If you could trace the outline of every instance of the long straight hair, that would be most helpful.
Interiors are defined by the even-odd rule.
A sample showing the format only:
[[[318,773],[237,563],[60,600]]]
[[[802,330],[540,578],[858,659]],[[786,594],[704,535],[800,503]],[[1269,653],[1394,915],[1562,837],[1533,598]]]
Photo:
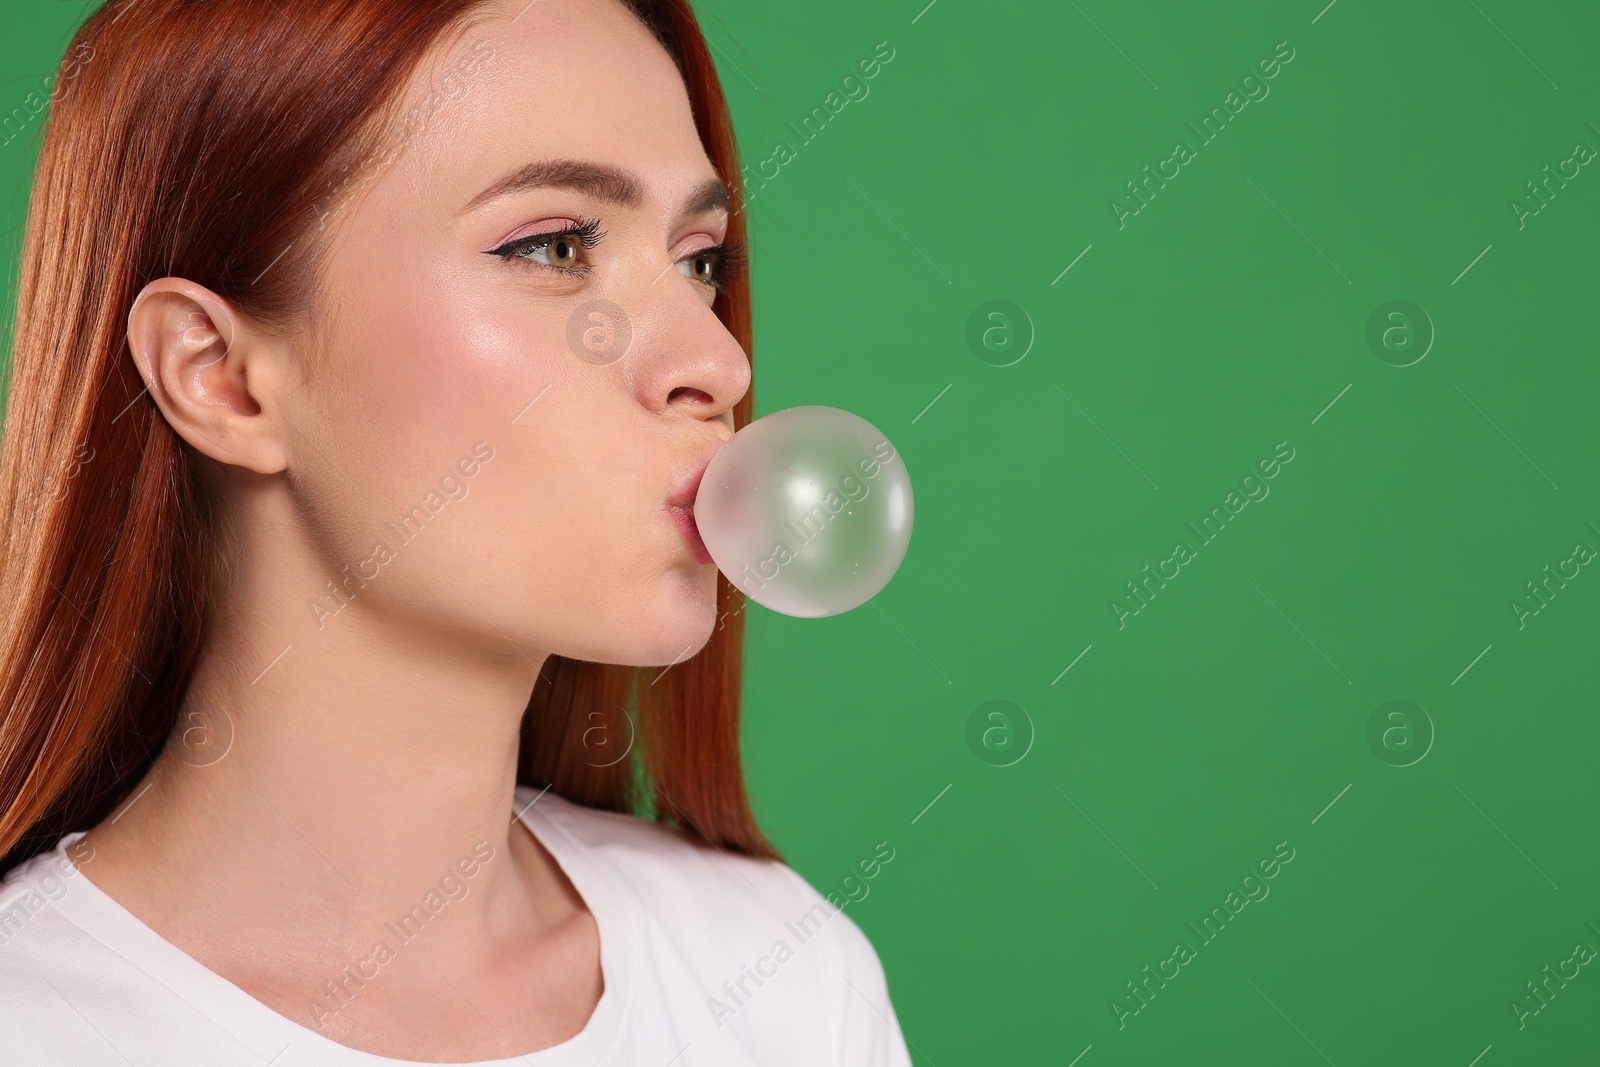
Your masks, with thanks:
[[[127,318],[134,296],[163,275],[190,278],[265,321],[288,322],[317,295],[305,289],[318,264],[314,227],[395,132],[397,99],[428,50],[484,13],[482,0],[108,0],[76,33],[57,78],[33,183],[21,258],[0,476],[0,613],[0,873],[105,818],[124,800],[171,736],[200,648],[220,530],[189,449],[161,416],[126,351]],[[758,827],[746,796],[739,741],[742,651],[742,594],[718,574],[719,627],[699,654],[664,671],[549,658],[532,691],[523,726],[517,779],[592,807],[629,812],[681,826],[691,838],[756,857],[782,858]],[[680,66],[706,154],[734,192],[729,240],[745,238],[740,171],[728,108],[704,36],[685,0],[626,0]],[[719,294],[714,311],[748,354],[752,351],[749,281],[741,275]],[[734,409],[736,428],[749,424],[754,398],[748,393]]]

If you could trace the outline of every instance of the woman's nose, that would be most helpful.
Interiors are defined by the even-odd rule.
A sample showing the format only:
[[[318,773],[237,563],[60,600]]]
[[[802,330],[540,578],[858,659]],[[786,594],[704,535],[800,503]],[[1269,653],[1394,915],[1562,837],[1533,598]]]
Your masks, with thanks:
[[[747,392],[752,380],[751,364],[745,350],[695,288],[704,284],[687,278],[673,268],[648,286],[649,291],[642,294],[628,325],[632,334],[629,353],[620,362],[625,379],[641,405],[653,413],[664,414],[675,409],[706,422],[727,415]]]

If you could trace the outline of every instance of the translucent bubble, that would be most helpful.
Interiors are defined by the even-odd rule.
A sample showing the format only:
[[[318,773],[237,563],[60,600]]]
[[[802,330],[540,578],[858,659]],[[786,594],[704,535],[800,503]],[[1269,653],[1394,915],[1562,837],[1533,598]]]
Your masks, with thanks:
[[[895,574],[908,548],[913,519],[913,494],[905,463],[887,437],[864,419],[837,408],[813,405],[787,409],[759,418],[739,431],[714,455],[702,478],[694,506],[695,525],[719,570],[748,597],[777,612],[798,617],[826,617],[857,608],[881,590]]]

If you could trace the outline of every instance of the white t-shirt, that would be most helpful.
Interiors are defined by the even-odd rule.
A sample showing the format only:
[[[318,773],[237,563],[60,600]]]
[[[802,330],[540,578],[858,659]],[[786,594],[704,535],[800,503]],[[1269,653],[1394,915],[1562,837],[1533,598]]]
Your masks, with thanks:
[[[550,1049],[452,1067],[692,1067],[911,1067],[879,959],[859,927],[788,866],[699,846],[646,819],[584,807],[551,792],[517,786],[516,805],[522,820],[554,857],[586,902],[598,927],[604,990],[583,1031]],[[316,1032],[310,1011],[298,1022],[279,1014],[168,942],[96,886],[65,855],[84,833],[75,831],[9,873],[0,887],[0,1063],[8,1067],[167,1067],[416,1067],[420,1063],[353,1050]]]

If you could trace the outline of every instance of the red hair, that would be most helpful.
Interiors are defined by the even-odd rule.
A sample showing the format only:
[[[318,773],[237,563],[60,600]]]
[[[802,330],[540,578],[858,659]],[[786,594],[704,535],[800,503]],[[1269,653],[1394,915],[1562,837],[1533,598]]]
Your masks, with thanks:
[[[189,446],[165,423],[126,351],[127,315],[145,284],[164,275],[189,278],[265,321],[285,322],[315,299],[316,224],[378,148],[407,80],[433,45],[467,30],[484,9],[482,0],[107,0],[72,41],[40,148],[23,242],[0,473],[0,510],[8,530],[0,564],[0,872],[103,820],[126,798],[170,736],[200,648],[219,531]],[[782,858],[757,826],[745,792],[739,738],[743,627],[722,622],[698,656],[663,671],[549,657],[533,689],[523,723],[518,779],[593,807],[637,813],[682,826],[694,838],[750,856]],[[729,113],[705,38],[684,0],[626,0],[678,63],[707,155],[734,193],[729,241],[744,239],[740,171]],[[749,282],[739,276],[719,295],[714,311],[748,354],[752,349]],[[744,598],[719,574],[718,616],[737,620]],[[595,761],[594,731],[602,728],[628,758]],[[736,428],[751,421],[752,393],[734,408]]]

